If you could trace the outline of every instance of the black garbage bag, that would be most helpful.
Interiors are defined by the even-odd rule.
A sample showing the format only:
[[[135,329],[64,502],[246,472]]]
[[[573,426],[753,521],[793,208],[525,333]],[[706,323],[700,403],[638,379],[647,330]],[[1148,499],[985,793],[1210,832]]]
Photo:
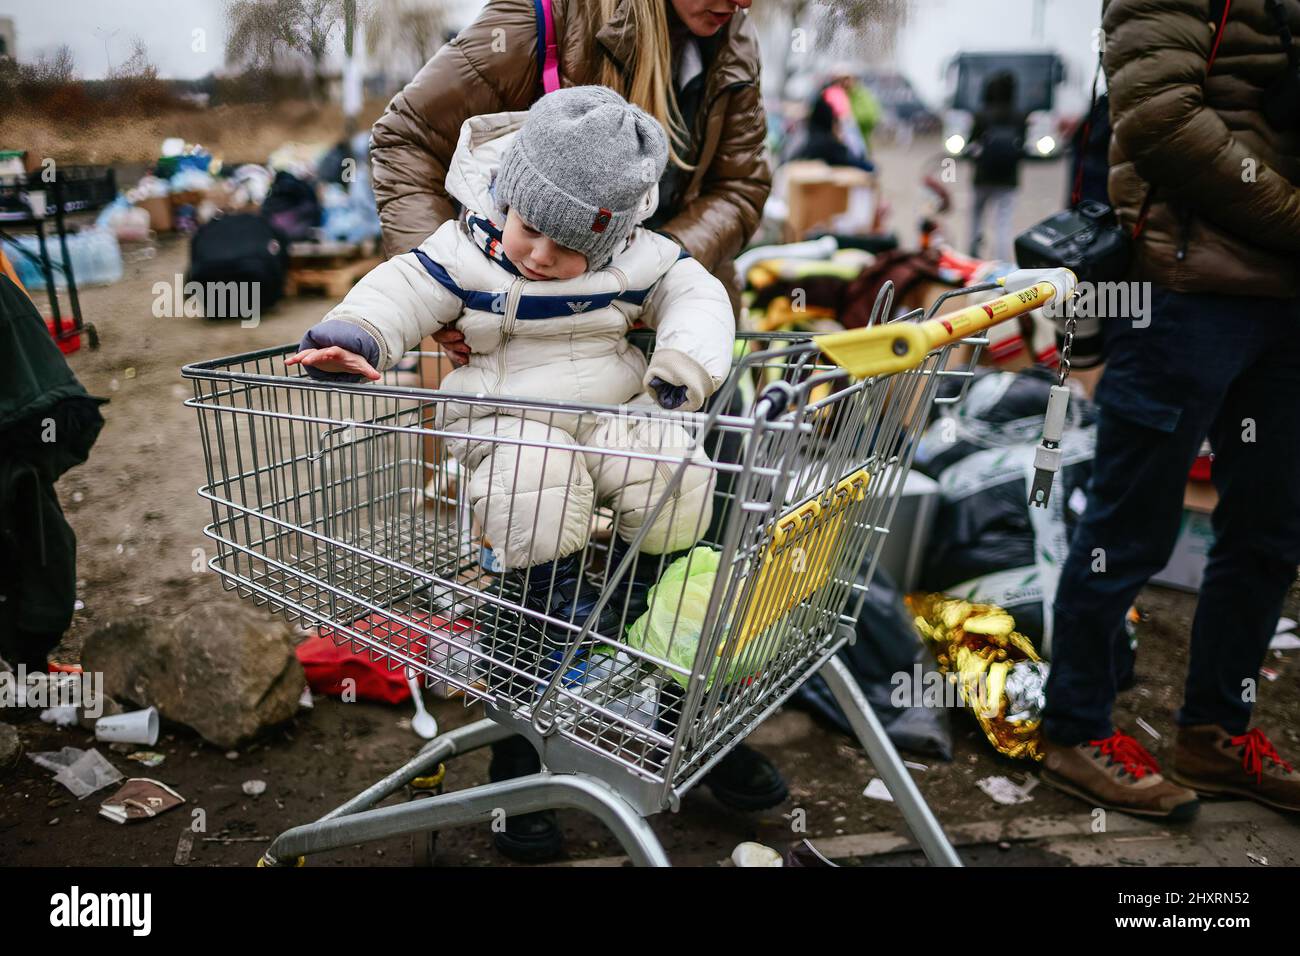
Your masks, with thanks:
[[[307,182],[282,169],[277,173],[261,209],[261,213],[272,226],[289,242],[311,240],[314,236],[314,231],[322,223],[322,208],[318,199],[314,183]]]
[[[1072,395],[1066,432],[1062,443],[1063,463],[1046,508],[1030,508],[1028,500],[1035,450],[1041,437],[1043,417],[1055,373],[1036,366],[1019,372],[987,372],[978,377],[958,409],[931,422],[917,450],[916,466],[940,483],[940,500],[920,574],[920,589],[1000,606],[1014,617],[1019,631],[1029,637],[1042,652],[1051,639],[1051,609],[1057,581],[1084,499],[1084,489],[1090,479],[1095,438],[1095,407],[1080,395]]]
[[[915,631],[897,588],[886,572],[877,568],[855,627],[856,641],[839,652],[838,657],[852,673],[895,746],[901,750],[947,760],[952,760],[952,739],[948,712],[942,708],[896,705],[899,674],[911,681],[915,666],[919,661],[922,674],[937,670],[937,665]],[[798,689],[791,702],[812,712],[845,734],[852,736],[852,729],[823,678],[815,674]]]

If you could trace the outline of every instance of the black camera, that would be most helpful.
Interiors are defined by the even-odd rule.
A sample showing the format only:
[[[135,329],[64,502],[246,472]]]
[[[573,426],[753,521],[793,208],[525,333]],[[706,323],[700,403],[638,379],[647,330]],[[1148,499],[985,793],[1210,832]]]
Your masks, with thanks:
[[[1080,282],[1122,281],[1127,271],[1131,254],[1130,238],[1120,225],[1113,209],[1105,204],[1091,200],[1083,200],[1071,209],[1056,214],[1019,235],[1015,241],[1015,255],[1019,268],[1050,268],[1063,267],[1071,270]]]

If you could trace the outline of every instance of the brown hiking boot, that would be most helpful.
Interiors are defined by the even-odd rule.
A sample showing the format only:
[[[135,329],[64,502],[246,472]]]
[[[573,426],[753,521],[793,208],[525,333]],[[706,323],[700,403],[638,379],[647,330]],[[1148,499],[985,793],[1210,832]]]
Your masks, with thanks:
[[[1042,738],[1044,757],[1040,776],[1043,782],[1094,805],[1135,815],[1181,821],[1193,819],[1200,808],[1195,792],[1168,782],[1161,774],[1155,759],[1137,740],[1117,730],[1111,737],[1073,746],[1062,746]]]
[[[1257,728],[1239,736],[1232,736],[1216,725],[1201,725],[1180,728],[1170,777],[1205,795],[1236,795],[1246,797],[1280,810],[1300,812],[1300,774],[1280,756],[1268,738]]]

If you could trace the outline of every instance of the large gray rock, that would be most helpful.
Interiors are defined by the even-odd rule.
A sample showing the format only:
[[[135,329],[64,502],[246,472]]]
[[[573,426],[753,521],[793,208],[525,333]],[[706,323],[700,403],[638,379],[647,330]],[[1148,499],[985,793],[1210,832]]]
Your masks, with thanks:
[[[22,752],[22,745],[15,727],[7,723],[0,723],[0,774],[4,774],[16,764]]]
[[[157,707],[163,718],[188,725],[213,744],[230,750],[267,727],[290,719],[295,713],[306,680],[295,654],[292,630],[285,622],[234,600],[196,605],[169,621],[138,617],[108,624],[92,633],[85,642],[81,661],[85,670],[104,672],[104,692],[112,697]]]

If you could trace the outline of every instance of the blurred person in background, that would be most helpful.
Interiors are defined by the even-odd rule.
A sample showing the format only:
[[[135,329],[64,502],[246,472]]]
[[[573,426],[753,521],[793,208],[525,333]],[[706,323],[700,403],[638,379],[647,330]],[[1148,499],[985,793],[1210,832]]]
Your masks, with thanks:
[[[993,241],[987,257],[1007,261],[1012,259],[1012,218],[1026,136],[1026,116],[1016,109],[1017,86],[1014,74],[1003,71],[987,78],[982,93],[982,108],[975,116],[967,150],[975,165],[970,251],[977,258],[985,254],[985,212],[991,212],[993,223]]]
[[[606,85],[655,118],[668,134],[671,156],[660,180],[657,210],[643,225],[672,239],[722,281],[737,312],[740,295],[732,262],[758,226],[771,184],[766,117],[759,89],[759,47],[756,32],[745,13],[753,0],[551,0],[561,86]],[[409,251],[461,212],[444,183],[464,120],[476,115],[527,110],[542,94],[543,53],[538,43],[538,5],[532,0],[489,0],[477,19],[437,53],[390,103],[373,128],[371,153],[374,190],[382,223],[385,252],[391,256]],[[721,803],[735,810],[758,811],[778,805],[788,797],[787,785],[770,761],[742,743],[719,762],[704,780]],[[553,810],[512,817],[494,838],[499,851],[515,859],[537,862],[559,855],[563,838]],[[495,781],[537,772],[541,765],[533,746],[519,736],[493,746],[489,777]],[[434,335],[453,363],[464,364],[470,351],[460,331],[448,329]],[[735,461],[736,448],[706,449],[716,460]]]
[[[1235,0],[1218,3],[1218,20],[1205,0],[1108,0],[1103,10],[1104,59],[1111,104],[1109,196],[1125,228],[1136,235],[1130,280],[1152,284],[1147,314],[1113,319],[1103,322],[1106,367],[1094,396],[1099,409],[1093,476],[1057,589],[1052,660],[1044,713],[1043,780],[1096,806],[1185,821],[1197,814],[1198,793],[1243,796],[1282,810],[1300,811],[1300,777],[1251,719],[1260,670],[1300,559],[1300,201],[1300,73],[1288,53],[1291,33],[1300,31],[1300,0]],[[1166,566],[1179,534],[1189,469],[1208,435],[1215,455],[1211,476],[1220,498],[1212,517],[1214,536],[1191,629],[1188,669],[1169,778],[1147,749],[1112,723],[1124,615],[1149,578]]]
[[[841,87],[846,93],[851,118],[861,145],[863,158],[870,160],[872,134],[880,120],[881,104],[872,91],[846,64],[836,68],[835,84]]]
[[[832,90],[838,91],[840,99],[845,97],[842,89],[833,85],[819,92],[811,104],[804,137],[792,156],[792,160],[819,160],[831,166],[848,166],[870,171],[874,171],[874,165],[862,155],[861,150],[854,150],[845,139],[843,117],[838,113],[826,93]],[[846,114],[855,130],[851,114]],[[848,104],[845,98],[844,106],[847,111]]]

